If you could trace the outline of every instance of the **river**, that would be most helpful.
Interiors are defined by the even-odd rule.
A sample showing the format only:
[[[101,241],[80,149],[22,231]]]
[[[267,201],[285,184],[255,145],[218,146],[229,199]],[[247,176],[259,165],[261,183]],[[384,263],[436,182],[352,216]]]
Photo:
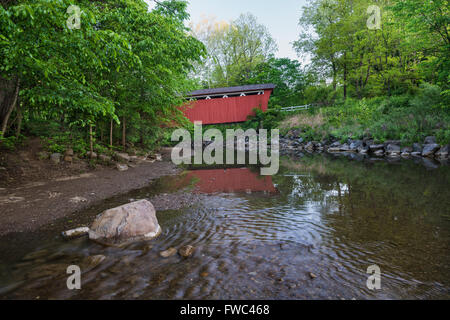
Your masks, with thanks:
[[[149,242],[134,243],[123,248],[105,247],[83,238],[67,241],[59,236],[58,225],[27,235],[9,235],[0,239],[0,299],[307,299],[450,299],[450,167],[445,165],[430,169],[411,160],[393,161],[358,161],[321,155],[298,158],[283,157],[278,175],[261,177],[256,168],[211,168],[192,170],[152,182],[148,187],[109,200],[78,214],[88,222],[104,209],[139,199],[183,191],[201,195],[199,200],[181,208],[158,211],[157,216],[163,231],[158,238]],[[82,290],[67,290],[68,265],[81,265]],[[163,259],[158,253],[171,247],[178,248],[184,245],[195,246],[194,254],[186,259],[178,254]],[[370,290],[367,286],[368,266],[379,266],[381,285],[379,289]],[[82,269],[88,256],[103,255],[107,258],[94,269]]]

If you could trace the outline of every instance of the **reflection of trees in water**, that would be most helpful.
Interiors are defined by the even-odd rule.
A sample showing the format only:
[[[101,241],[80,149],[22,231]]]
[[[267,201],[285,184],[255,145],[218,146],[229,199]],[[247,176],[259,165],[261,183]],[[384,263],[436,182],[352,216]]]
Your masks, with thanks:
[[[421,278],[426,270],[430,279],[438,279],[450,285],[449,275],[442,271],[442,267],[449,264],[450,224],[449,214],[450,202],[450,167],[444,167],[431,171],[410,162],[403,162],[396,165],[383,162],[375,163],[366,163],[351,161],[347,159],[332,159],[322,156],[292,160],[282,159],[280,175],[274,178],[282,197],[291,203],[293,207],[304,205],[307,201],[313,201],[316,205],[322,221],[330,231],[330,241],[337,239],[343,243],[358,246],[373,256],[374,261],[381,259],[388,265],[406,272],[416,270]]]
[[[307,157],[295,160],[289,160],[283,159],[281,163],[283,167],[280,171],[280,176],[275,177],[274,182],[283,186],[279,189],[290,194],[296,190],[301,190],[302,194],[315,201],[325,200],[328,196],[336,194],[340,204],[349,206],[350,210],[357,205],[364,206],[390,208],[387,213],[404,212],[398,208],[415,208],[417,213],[426,213],[426,219],[435,222],[445,219],[450,202],[450,167],[444,167],[431,171],[410,162],[402,162],[399,166],[383,162],[373,163],[366,163],[351,161],[344,159],[330,159],[326,157],[321,156],[317,157]],[[291,180],[292,176],[283,176],[287,173],[296,173],[301,183],[283,183],[283,180]],[[409,211],[409,218],[414,219],[418,218],[418,214]],[[344,195],[348,196],[343,198],[338,195]]]
[[[321,174],[312,174],[311,169],[301,165],[295,164],[291,167],[283,166],[283,161],[279,174],[273,178],[283,198],[288,201],[293,205],[304,205],[306,201],[312,201],[324,204],[334,198],[335,191],[340,195],[347,190],[347,185],[344,184],[338,181],[334,175],[324,174],[321,168]]]

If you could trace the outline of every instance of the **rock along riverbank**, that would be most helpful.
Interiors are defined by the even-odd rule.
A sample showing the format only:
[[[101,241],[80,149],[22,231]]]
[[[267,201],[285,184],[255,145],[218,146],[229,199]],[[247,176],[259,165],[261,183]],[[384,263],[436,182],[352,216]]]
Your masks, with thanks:
[[[319,153],[326,152],[332,154],[352,154],[361,157],[369,157],[375,159],[397,159],[422,158],[425,164],[430,166],[439,162],[443,164],[448,163],[450,145],[440,145],[436,143],[436,138],[433,136],[426,137],[423,143],[415,143],[410,146],[402,146],[400,141],[396,140],[392,140],[379,143],[371,139],[356,140],[350,139],[343,143],[335,140],[311,141],[306,141],[297,134],[295,130],[280,138],[280,154],[292,154],[301,156],[303,152],[312,153]]]

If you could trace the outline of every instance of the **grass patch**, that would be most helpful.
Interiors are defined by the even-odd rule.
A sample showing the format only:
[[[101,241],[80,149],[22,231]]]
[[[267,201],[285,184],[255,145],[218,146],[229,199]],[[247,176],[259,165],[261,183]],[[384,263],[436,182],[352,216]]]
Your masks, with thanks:
[[[422,142],[426,136],[435,135],[439,144],[450,144],[450,103],[437,87],[429,85],[423,85],[418,93],[414,96],[408,95],[357,100],[350,99],[332,106],[320,108],[313,108],[307,111],[301,111],[293,115],[288,115],[280,124],[282,133],[294,129],[300,129],[302,137],[306,139],[321,140],[327,137],[333,137],[343,141],[350,139],[361,139],[367,137],[383,142],[387,140],[399,140],[406,145],[415,142]]]

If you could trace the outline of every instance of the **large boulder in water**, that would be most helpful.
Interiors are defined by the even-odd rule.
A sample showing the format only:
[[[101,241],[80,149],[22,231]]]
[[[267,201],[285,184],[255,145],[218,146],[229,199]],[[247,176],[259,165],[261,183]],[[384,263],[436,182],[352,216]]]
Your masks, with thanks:
[[[138,240],[149,240],[156,237],[162,232],[157,220],[155,209],[151,202],[145,200],[141,200],[107,210],[97,216],[89,231],[89,239],[108,245],[114,245],[127,243]]]

